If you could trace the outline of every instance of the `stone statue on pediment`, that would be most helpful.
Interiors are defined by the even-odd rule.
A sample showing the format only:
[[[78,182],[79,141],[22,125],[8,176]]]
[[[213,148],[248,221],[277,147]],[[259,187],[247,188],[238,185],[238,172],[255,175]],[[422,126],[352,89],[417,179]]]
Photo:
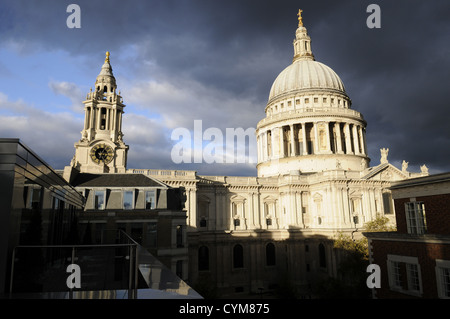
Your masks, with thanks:
[[[407,162],[404,160],[403,159],[402,166],[402,172],[407,172],[407,170],[409,162]]]
[[[421,166],[420,165],[421,173],[424,174],[428,175],[428,169],[426,165],[425,164]]]
[[[382,148],[381,150],[380,148],[381,156],[380,163],[383,164],[388,163],[388,158],[387,160],[389,149],[390,148]]]

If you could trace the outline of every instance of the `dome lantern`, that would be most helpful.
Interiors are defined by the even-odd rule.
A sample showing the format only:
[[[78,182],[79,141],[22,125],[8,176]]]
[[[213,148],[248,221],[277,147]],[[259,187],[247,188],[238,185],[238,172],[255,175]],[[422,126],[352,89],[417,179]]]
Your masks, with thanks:
[[[307,29],[303,26],[302,15],[301,17],[302,10],[300,9],[298,14],[299,18],[299,23],[298,27],[296,31],[296,37],[293,42],[294,48],[294,57],[293,62],[300,60],[314,60],[314,57],[312,53],[311,46],[311,40],[307,33]]]

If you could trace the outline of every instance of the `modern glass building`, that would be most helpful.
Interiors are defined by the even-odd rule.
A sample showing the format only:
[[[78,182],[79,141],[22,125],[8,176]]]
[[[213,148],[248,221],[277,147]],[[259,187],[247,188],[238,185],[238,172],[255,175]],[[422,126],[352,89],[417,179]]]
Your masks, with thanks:
[[[72,244],[77,244],[77,215],[84,207],[84,197],[71,186],[43,160],[19,139],[10,139],[0,138],[0,289],[1,293],[9,292],[11,283],[11,274],[14,269],[22,274],[15,282],[15,287],[20,290],[22,286],[32,290],[37,281],[35,277],[41,272],[45,260],[51,257],[39,249],[16,249],[17,246],[42,246]],[[14,264],[12,259],[14,253]]]

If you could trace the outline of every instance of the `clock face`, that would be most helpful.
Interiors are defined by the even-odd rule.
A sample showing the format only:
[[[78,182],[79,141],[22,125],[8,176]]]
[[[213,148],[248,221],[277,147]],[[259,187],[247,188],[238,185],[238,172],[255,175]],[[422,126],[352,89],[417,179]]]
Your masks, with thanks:
[[[105,144],[97,144],[92,148],[90,152],[90,156],[93,161],[98,164],[103,163],[107,164],[111,162],[114,156],[114,152],[112,148],[109,146]]]

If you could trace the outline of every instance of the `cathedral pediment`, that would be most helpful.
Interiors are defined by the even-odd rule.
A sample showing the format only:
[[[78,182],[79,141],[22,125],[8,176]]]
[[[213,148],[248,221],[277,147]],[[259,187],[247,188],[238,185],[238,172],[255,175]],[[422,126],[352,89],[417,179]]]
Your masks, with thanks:
[[[362,179],[370,180],[391,181],[398,181],[410,178],[409,172],[405,172],[397,168],[389,163],[384,163],[372,168],[369,168],[365,176],[362,177]]]

